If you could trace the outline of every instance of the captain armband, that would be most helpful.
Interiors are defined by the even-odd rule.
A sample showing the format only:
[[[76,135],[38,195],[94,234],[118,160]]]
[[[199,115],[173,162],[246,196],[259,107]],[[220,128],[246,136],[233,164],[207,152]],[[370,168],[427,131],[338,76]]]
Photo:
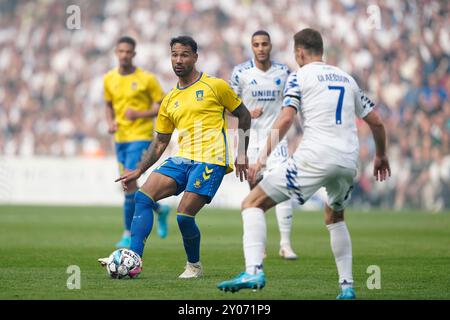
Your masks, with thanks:
[[[294,96],[285,96],[282,106],[285,107],[292,106],[293,108],[294,106],[297,111],[300,109],[300,100],[298,97]]]

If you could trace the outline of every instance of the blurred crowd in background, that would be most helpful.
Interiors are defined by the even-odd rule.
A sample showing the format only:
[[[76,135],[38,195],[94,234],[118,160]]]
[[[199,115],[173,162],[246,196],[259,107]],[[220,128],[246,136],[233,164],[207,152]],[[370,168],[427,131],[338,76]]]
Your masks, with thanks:
[[[336,1],[262,0],[129,0],[62,1],[50,0],[22,1],[2,0],[0,6],[0,155],[71,157],[75,156],[98,157],[114,155],[112,138],[107,132],[102,84],[103,74],[118,64],[113,51],[117,39],[124,34],[134,37],[138,43],[135,64],[156,74],[164,89],[168,91],[177,83],[170,62],[169,40],[172,36],[191,34],[199,44],[199,69],[218,77],[228,79],[233,66],[251,57],[250,37],[258,29],[267,30],[271,35],[273,46],[273,58],[297,70],[293,56],[293,34],[305,27],[317,28],[324,37],[326,62],[336,65],[351,74],[376,104],[386,124],[392,175],[387,184],[376,184],[372,174],[372,164],[375,148],[369,128],[362,122],[358,123],[361,145],[360,172],[353,196],[355,205],[365,207],[377,206],[400,209],[419,208],[434,211],[450,207],[450,87],[449,64],[450,44],[449,1],[369,1],[347,0]],[[77,4],[81,12],[80,29],[70,30],[67,26],[67,6]]]

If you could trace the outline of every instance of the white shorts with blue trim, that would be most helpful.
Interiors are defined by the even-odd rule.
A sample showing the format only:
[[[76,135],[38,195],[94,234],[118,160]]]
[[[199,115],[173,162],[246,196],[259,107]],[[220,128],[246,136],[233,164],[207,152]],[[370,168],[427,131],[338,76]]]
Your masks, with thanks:
[[[296,163],[291,157],[287,161],[265,174],[263,179],[259,184],[263,191],[273,200],[278,203],[282,202],[291,198],[299,204],[302,205],[318,190],[322,187],[325,187],[327,194],[327,205],[336,211],[343,210],[348,204],[350,200],[353,187],[353,181],[356,174],[356,169],[348,168],[336,165],[299,162]]]
[[[288,149],[288,145],[286,140],[281,140],[277,145],[267,160],[266,166],[263,170],[262,174],[264,175],[274,169],[278,167],[289,158]],[[262,148],[255,148],[249,147],[248,152],[247,151],[249,161],[249,165],[255,164],[259,156]]]

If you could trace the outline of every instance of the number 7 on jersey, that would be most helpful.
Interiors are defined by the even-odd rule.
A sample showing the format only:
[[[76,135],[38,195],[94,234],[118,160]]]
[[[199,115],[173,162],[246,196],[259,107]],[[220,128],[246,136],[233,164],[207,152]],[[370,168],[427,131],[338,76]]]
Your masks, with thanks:
[[[345,91],[345,87],[341,86],[328,86],[329,90],[337,90],[339,91],[339,95],[336,112],[336,124],[340,125],[342,122],[341,116],[342,110],[343,100]]]

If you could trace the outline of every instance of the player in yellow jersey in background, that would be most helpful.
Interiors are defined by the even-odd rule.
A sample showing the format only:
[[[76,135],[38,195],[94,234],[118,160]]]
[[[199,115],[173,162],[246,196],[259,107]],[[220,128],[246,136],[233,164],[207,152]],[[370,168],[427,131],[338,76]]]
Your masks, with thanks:
[[[250,114],[239,98],[224,80],[212,77],[198,71],[195,66],[198,56],[196,42],[189,36],[180,36],[170,41],[172,67],[179,80],[176,86],[166,96],[161,105],[156,124],[156,138],[137,169],[121,176],[117,181],[121,181],[125,190],[160,158],[170,141],[173,132],[176,128],[179,133],[179,153],[175,156],[167,159],[151,173],[147,180],[136,194],[136,208],[131,228],[131,250],[142,256],[146,240],[152,229],[154,204],[159,200],[185,191],[177,209],[177,219],[187,257],[186,269],[178,278],[198,278],[203,272],[200,260],[200,231],[195,222],[195,216],[205,204],[210,203],[220,185],[225,174],[234,170],[226,134],[227,125],[225,115],[226,109],[238,118],[240,132],[238,154],[235,162],[236,174],[242,181],[247,178],[248,161],[246,153],[248,145],[248,139],[243,132],[247,132],[251,121]]]
[[[155,76],[151,73],[133,65],[132,61],[136,53],[136,41],[129,37],[123,37],[118,40],[115,52],[119,62],[119,66],[109,71],[104,77],[104,98],[106,102],[106,116],[109,134],[114,134],[115,142],[115,148],[121,174],[135,170],[145,150],[147,150],[153,140],[154,120],[158,113],[160,103],[164,97],[164,92]],[[124,213],[124,220],[125,230],[122,237],[116,246],[121,248],[130,246],[131,236],[130,230],[135,208],[135,195],[138,188],[136,181],[132,181],[125,192]],[[170,209],[167,205],[155,205],[158,213],[158,234],[164,239],[167,235],[167,219]]]

